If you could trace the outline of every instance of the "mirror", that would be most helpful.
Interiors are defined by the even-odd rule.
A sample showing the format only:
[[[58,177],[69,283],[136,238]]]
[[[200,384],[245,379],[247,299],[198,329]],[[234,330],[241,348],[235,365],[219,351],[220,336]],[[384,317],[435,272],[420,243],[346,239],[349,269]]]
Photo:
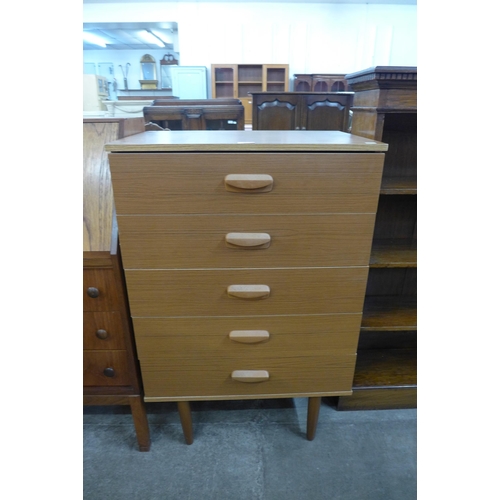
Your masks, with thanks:
[[[178,65],[178,61],[173,54],[169,53],[164,55],[164,57],[160,60],[160,64],[161,88],[166,89],[172,90],[172,79],[171,70],[172,66]]]
[[[146,54],[141,58],[140,62],[143,79],[140,81],[142,89],[156,89],[158,81],[157,79],[156,64],[156,60],[150,54]]]

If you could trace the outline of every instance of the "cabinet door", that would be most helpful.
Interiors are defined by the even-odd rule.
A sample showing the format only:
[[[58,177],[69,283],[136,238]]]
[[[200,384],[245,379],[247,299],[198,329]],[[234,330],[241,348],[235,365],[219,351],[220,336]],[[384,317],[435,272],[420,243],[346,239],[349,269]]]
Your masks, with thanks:
[[[295,130],[300,128],[300,96],[292,95],[268,94],[270,95],[253,95],[253,128],[257,130]]]
[[[172,93],[181,99],[206,99],[207,97],[206,67],[173,66],[171,69]]]
[[[334,130],[347,131],[348,124],[349,104],[349,100],[351,96],[343,95],[304,95],[304,118],[301,126],[308,130]]]

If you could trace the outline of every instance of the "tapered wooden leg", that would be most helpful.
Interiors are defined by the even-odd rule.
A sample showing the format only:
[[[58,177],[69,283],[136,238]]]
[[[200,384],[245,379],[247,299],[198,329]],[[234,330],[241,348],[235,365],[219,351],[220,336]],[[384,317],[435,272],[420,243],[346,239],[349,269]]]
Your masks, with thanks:
[[[321,403],[321,397],[309,397],[308,400],[307,428],[307,439],[311,441],[314,439],[318,420]]]
[[[143,399],[139,396],[130,396],[129,400],[137,438],[140,451],[150,451],[150,434],[146,411]]]
[[[186,401],[179,401],[177,404],[181,422],[182,427],[186,443],[189,445],[193,443],[193,439],[192,422],[191,416],[190,403]]]

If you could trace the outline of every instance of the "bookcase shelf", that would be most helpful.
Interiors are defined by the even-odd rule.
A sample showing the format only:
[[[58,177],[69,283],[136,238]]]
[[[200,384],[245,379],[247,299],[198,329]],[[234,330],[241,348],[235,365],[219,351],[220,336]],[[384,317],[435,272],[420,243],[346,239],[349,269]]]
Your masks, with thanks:
[[[265,92],[269,91],[278,92],[285,92],[289,90],[289,68],[288,64],[212,64],[211,68],[212,82],[212,98],[226,98],[231,97],[240,99],[245,109],[245,124],[252,124],[252,104],[250,94],[254,92]]]
[[[406,408],[416,407],[417,395],[417,163],[417,67],[372,67],[371,68],[345,76],[350,88],[354,92],[352,133],[390,144],[385,159],[376,219],[368,279],[353,386],[353,396],[339,397],[338,410]]]

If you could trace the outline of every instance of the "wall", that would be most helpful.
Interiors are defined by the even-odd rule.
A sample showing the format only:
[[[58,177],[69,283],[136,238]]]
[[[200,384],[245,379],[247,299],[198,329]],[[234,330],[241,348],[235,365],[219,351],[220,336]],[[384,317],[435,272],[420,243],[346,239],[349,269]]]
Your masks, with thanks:
[[[192,2],[166,1],[168,2],[88,3],[83,4],[83,22],[142,22],[165,21],[178,22],[180,64],[209,67],[213,63],[289,63],[291,79],[294,73],[347,73],[378,65],[417,66],[417,5],[370,4],[251,2]],[[125,55],[136,67],[130,69],[129,78],[140,79],[139,62],[142,53],[136,55],[132,51]],[[90,60],[93,51],[85,51],[84,60]]]

